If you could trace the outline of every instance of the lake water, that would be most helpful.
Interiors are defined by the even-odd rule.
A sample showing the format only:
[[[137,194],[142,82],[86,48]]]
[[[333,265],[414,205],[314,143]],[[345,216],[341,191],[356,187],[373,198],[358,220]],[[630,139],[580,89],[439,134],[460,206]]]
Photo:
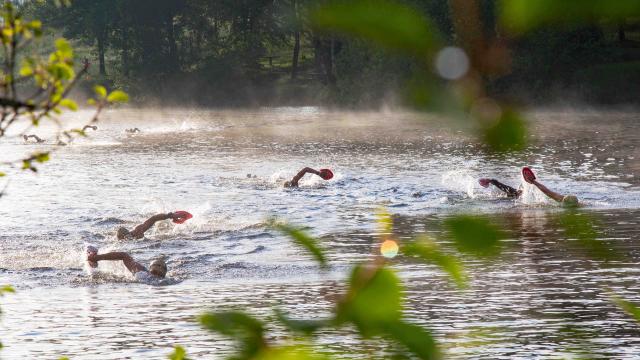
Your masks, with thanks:
[[[376,232],[375,213],[382,205],[393,214],[397,238],[401,239],[425,232],[443,241],[441,222],[455,213],[490,214],[509,231],[508,246],[497,262],[462,258],[473,279],[469,290],[457,290],[437,268],[399,257],[391,261],[406,285],[406,319],[431,329],[446,355],[456,358],[551,358],[571,349],[585,349],[605,357],[634,358],[640,354],[640,327],[609,300],[609,290],[640,304],[640,232],[637,225],[640,212],[640,114],[628,112],[568,111],[542,111],[531,113],[531,145],[522,153],[506,156],[490,155],[463,130],[438,117],[403,113],[366,113],[330,112],[315,108],[282,108],[251,111],[123,110],[106,113],[96,132],[65,147],[27,144],[15,136],[0,143],[3,160],[19,159],[23,153],[53,148],[52,161],[41,166],[38,175],[11,170],[6,194],[0,202],[0,284],[12,284],[18,292],[2,298],[0,337],[5,347],[0,354],[5,359],[119,359],[164,358],[175,344],[182,344],[193,357],[222,358],[234,351],[231,341],[202,330],[193,318],[206,311],[241,307],[262,318],[272,315],[272,306],[279,306],[298,318],[317,318],[329,314],[352,265],[377,256],[380,238]],[[541,182],[560,193],[575,194],[587,205],[580,212],[598,219],[600,240],[625,255],[607,264],[591,259],[556,227],[554,217],[565,211],[528,186],[522,199],[512,200],[476,184],[479,177],[493,177],[515,187],[521,186],[520,167],[531,166]],[[167,256],[169,280],[161,286],[137,283],[121,264],[101,262],[98,273],[90,275],[84,267],[83,252],[87,242],[107,250],[128,251],[143,264],[160,255]],[[284,236],[267,228],[267,220],[274,216],[305,227],[320,239],[330,258],[331,270],[321,271],[308,255]],[[142,240],[118,241],[114,231],[120,226],[133,227],[155,213],[188,209],[195,217],[184,224],[158,223]],[[385,349],[377,340],[361,346],[351,331],[323,333],[319,340],[322,349],[345,358],[350,350],[380,351]],[[305,176],[299,189],[283,189],[282,184],[304,166],[333,169],[335,178],[327,182],[315,176]],[[45,126],[31,131],[51,140],[54,128]],[[68,121],[78,124],[90,114],[78,112]],[[140,127],[140,134],[126,134],[125,128]],[[573,333],[561,332],[569,326],[579,330]],[[272,333],[281,338],[281,328]]]

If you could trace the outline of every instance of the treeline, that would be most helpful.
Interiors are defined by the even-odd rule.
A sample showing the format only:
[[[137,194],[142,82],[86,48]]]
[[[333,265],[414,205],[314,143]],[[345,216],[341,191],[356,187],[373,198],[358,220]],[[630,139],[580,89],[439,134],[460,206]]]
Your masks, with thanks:
[[[346,106],[375,106],[388,101],[396,102],[405,84],[416,70],[411,59],[378,50],[359,40],[327,34],[310,25],[308,12],[324,0],[73,0],[70,7],[55,7],[53,1],[32,1],[22,3],[25,9],[63,36],[75,42],[77,47],[86,47],[97,79],[106,85],[125,88],[138,102],[151,101],[164,104],[211,105],[227,106],[328,104]],[[637,24],[631,20],[624,23],[605,23],[581,27],[551,28],[537,31],[519,39],[508,39],[512,51],[510,72],[499,78],[486,79],[493,94],[528,103],[541,103],[583,100],[602,103],[634,103],[640,86],[640,41]],[[448,0],[404,0],[429,17],[446,40],[455,45]],[[497,39],[504,36],[495,20],[495,0],[485,0],[481,2],[484,31]]]

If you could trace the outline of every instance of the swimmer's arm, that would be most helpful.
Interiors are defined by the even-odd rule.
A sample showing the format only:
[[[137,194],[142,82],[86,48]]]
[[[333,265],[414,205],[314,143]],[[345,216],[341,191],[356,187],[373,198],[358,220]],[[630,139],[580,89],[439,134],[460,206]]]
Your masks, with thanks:
[[[134,273],[141,271],[146,271],[146,268],[137,262],[128,254],[124,252],[113,252],[109,253],[103,254],[93,256],[88,259],[91,261],[101,261],[105,260],[110,261],[116,261],[121,260],[130,272]]]
[[[167,213],[165,214],[158,214],[153,216],[147,220],[143,223],[137,226],[131,233],[134,238],[138,239],[143,237],[145,232],[151,228],[156,222],[168,219],[174,219],[174,213]]]
[[[507,196],[512,197],[517,197],[521,195],[521,191],[502,183],[494,179],[490,179],[489,182],[496,187],[507,194]]]
[[[307,167],[306,167],[301,170],[292,178],[291,182],[290,182],[292,186],[298,186],[298,183],[301,178],[307,173],[311,173],[319,176],[320,172],[314,169]]]
[[[535,180],[534,179],[533,183],[536,187],[546,195],[554,200],[558,202],[562,202],[564,196],[549,189],[547,187]]]

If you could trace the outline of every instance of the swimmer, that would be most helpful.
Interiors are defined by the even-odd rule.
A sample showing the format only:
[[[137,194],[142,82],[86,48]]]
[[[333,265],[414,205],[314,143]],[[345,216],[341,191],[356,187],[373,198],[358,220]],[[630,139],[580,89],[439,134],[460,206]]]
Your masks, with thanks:
[[[192,217],[192,215],[185,211],[175,211],[177,212],[162,214],[158,214],[153,216],[148,219],[143,223],[137,226],[131,231],[121,226],[117,231],[117,237],[119,240],[130,239],[140,239],[144,237],[144,233],[152,227],[158,221],[172,219],[174,223],[180,224]]]
[[[161,279],[165,278],[167,271],[167,267],[165,261],[161,259],[157,259],[151,262],[148,269],[140,263],[136,261],[126,252],[112,252],[104,254],[98,254],[98,249],[92,246],[87,246],[87,263],[93,268],[97,267],[99,261],[122,261],[125,266],[137,279],[142,281],[154,279]]]
[[[142,131],[138,128],[137,127],[133,128],[125,129],[125,132],[130,133],[139,133]]]
[[[325,180],[330,180],[333,176],[332,171],[328,169],[320,169],[319,171],[308,167],[305,167],[296,174],[291,180],[284,183],[284,187],[298,187],[300,179],[307,173],[311,173],[319,176]]]
[[[82,129],[83,132],[87,130],[87,129],[91,129],[95,131],[97,131],[97,126],[91,125],[85,125]]]
[[[42,139],[36,135],[32,134],[30,135],[23,135],[23,138],[25,142],[28,142],[30,138],[33,138],[36,142],[37,143],[43,143],[47,140]]]
[[[536,177],[531,169],[525,166],[522,170],[522,174],[525,181],[536,186],[543,193],[550,198],[558,202],[565,207],[576,207],[580,206],[579,202],[576,196],[572,195],[562,195],[551,190],[541,183],[537,181]],[[502,183],[494,179],[481,178],[479,182],[481,186],[486,187],[493,185],[502,191],[505,192],[508,197],[513,198],[519,198],[522,194],[522,189],[516,189]]]

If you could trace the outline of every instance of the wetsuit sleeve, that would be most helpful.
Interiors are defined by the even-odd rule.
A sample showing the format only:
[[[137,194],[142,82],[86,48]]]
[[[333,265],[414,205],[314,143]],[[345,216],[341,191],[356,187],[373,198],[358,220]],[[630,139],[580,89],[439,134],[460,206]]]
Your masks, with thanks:
[[[172,217],[172,213],[165,214],[158,214],[153,216],[147,220],[143,223],[137,226],[131,233],[133,237],[138,239],[143,237],[145,232],[151,228],[156,222],[168,219]]]
[[[499,189],[507,194],[507,196],[512,197],[518,197],[520,194],[520,192],[514,188],[499,182],[494,179],[490,179],[490,183],[495,186]]]
[[[298,186],[298,183],[303,176],[307,173],[312,173],[320,176],[320,172],[314,169],[307,167],[305,167],[305,168],[301,170],[294,176],[290,182],[291,186]]]

